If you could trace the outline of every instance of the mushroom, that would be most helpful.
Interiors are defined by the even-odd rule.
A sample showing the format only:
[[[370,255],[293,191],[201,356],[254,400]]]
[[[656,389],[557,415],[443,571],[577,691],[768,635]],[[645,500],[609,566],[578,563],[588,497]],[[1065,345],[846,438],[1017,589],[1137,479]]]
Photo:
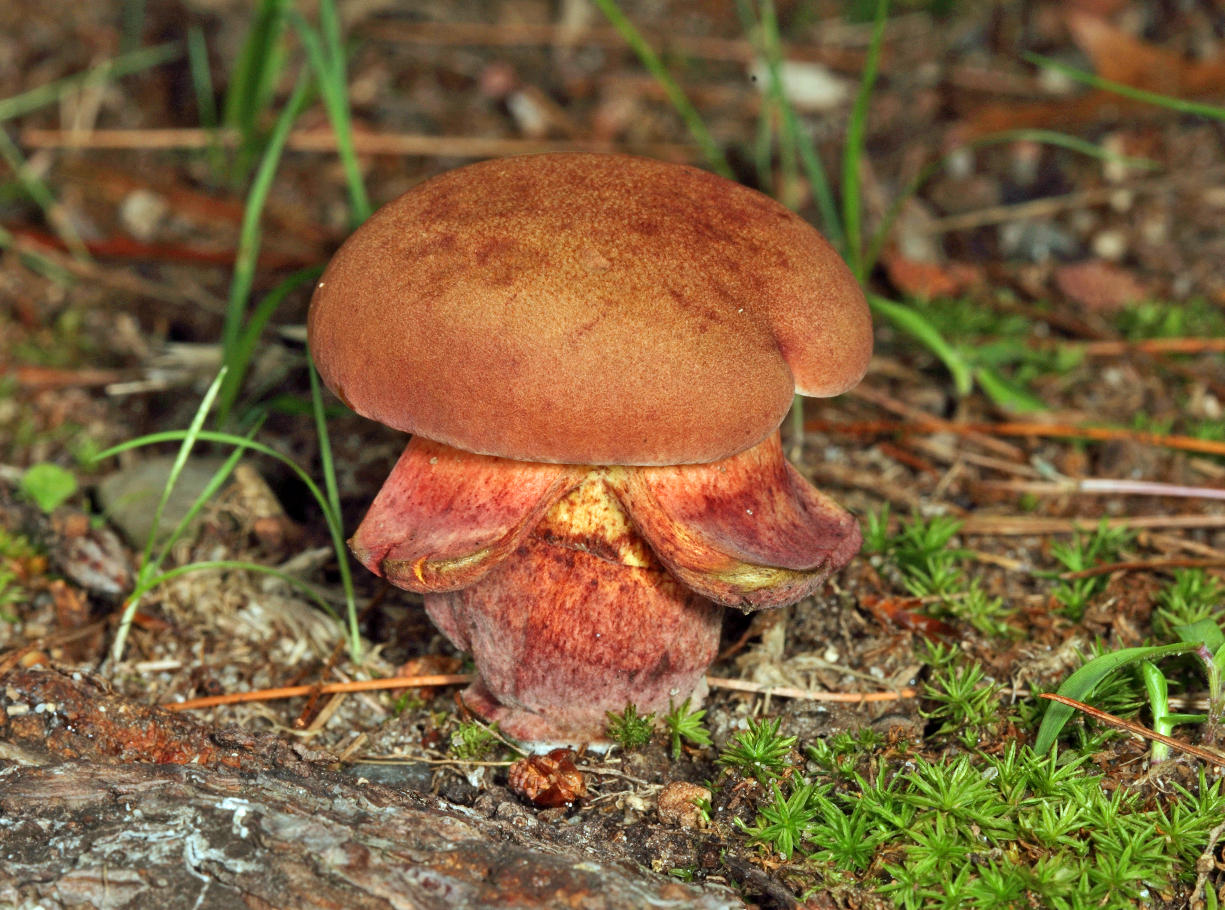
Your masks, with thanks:
[[[845,264],[809,224],[769,197],[699,169],[630,156],[574,153],[525,156],[473,164],[430,179],[383,207],[344,243],[318,283],[309,314],[309,345],[323,380],[350,409],[414,435],[349,543],[359,562],[397,586],[423,594],[427,614],[454,645],[472,655],[479,676],[463,696],[471,708],[520,741],[577,743],[602,740],[606,714],[632,703],[645,713],[705,695],[704,673],[716,653],[724,605],[747,611],[790,604],[814,592],[858,551],[861,536],[853,517],[807,482],[784,458],[777,430],[795,393],[830,397],[855,385],[866,369],[873,342],[865,297]]]

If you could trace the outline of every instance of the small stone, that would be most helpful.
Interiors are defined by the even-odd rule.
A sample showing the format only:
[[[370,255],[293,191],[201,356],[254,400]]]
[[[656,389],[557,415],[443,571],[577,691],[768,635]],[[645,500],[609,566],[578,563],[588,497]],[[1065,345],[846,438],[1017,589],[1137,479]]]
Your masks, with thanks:
[[[1006,223],[999,228],[999,237],[1001,249],[1005,256],[1010,259],[1039,263],[1075,255],[1078,250],[1078,243],[1061,226],[1048,221],[1016,221]]]
[[[800,61],[784,61],[780,65],[778,71],[784,95],[794,107],[805,112],[827,111],[836,109],[850,98],[850,83],[819,63]],[[749,75],[763,95],[771,91],[771,77],[768,65],[763,61],[758,61],[750,69]]]
[[[129,193],[120,204],[119,211],[120,221],[133,237],[142,241],[149,241],[155,237],[163,220],[169,211],[169,204],[165,198],[149,190],[141,188]]]
[[[98,487],[99,501],[112,522],[134,546],[142,546],[153,531],[153,519],[157,505],[168,482],[174,461],[172,457],[160,455],[123,468],[103,480]],[[187,513],[222,463],[220,458],[203,457],[190,459],[183,467],[161,514],[155,543],[164,542]]]
[[[1100,232],[1093,237],[1091,244],[1093,252],[1102,259],[1110,261],[1118,261],[1127,253],[1128,247],[1127,237],[1122,230],[1107,229]]]
[[[674,781],[665,786],[658,798],[657,809],[661,822],[687,828],[704,829],[709,821],[695,801],[709,801],[712,795],[711,791],[706,787],[686,781]]]

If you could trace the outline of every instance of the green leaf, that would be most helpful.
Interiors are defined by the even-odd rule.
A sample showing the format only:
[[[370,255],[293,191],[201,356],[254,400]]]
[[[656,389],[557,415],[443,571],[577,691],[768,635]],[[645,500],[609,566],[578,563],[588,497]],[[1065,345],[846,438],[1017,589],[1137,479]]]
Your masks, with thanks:
[[[1013,412],[1028,413],[1047,410],[1047,404],[1021,387],[1005,379],[989,367],[979,366],[974,368],[973,375],[985,393],[999,406]]]
[[[1099,682],[1112,673],[1137,662],[1173,655],[1193,652],[1199,644],[1180,643],[1171,645],[1122,649],[1090,660],[1081,668],[1070,675],[1058,689],[1058,694],[1079,701],[1084,701],[1092,692]],[[1053,701],[1048,704],[1035,742],[1034,751],[1039,754],[1047,753],[1055,743],[1060,732],[1075,711],[1071,706]]]
[[[861,228],[861,200],[860,169],[865,153],[868,115],[882,50],[889,5],[888,0],[876,0],[874,25],[864,64],[859,86],[848,123],[842,163],[843,223],[846,241],[846,253],[849,264],[858,281],[863,282],[866,276],[864,268],[863,239]]]
[[[1225,647],[1225,635],[1218,624],[1211,619],[1202,619],[1194,623],[1174,626],[1174,631],[1182,642],[1198,645],[1202,643],[1211,651],[1215,653]]]
[[[871,308],[888,319],[898,328],[915,338],[932,352],[946,367],[952,376],[957,393],[964,396],[970,392],[973,384],[973,371],[963,355],[949,344],[934,325],[914,309],[870,293],[868,298]]]
[[[1225,106],[1191,101],[1134,87],[1085,72],[1062,62],[1034,53],[1022,53],[1023,57],[1030,62],[1058,72],[1072,79],[1097,89],[1109,91],[1131,99],[1147,103],[1179,113],[1196,115],[1212,119],[1225,121]]]
[[[57,465],[49,463],[41,463],[32,466],[24,472],[20,482],[20,487],[24,494],[32,500],[42,512],[49,514],[74,494],[78,488],[77,480],[73,473]]]

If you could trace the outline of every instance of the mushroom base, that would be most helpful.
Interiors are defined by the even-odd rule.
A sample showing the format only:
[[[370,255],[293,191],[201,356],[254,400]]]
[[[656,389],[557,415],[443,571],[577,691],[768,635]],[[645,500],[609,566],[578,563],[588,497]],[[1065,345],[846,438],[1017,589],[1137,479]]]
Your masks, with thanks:
[[[606,712],[621,712],[631,702],[643,713],[666,711],[668,706],[705,693],[704,672],[717,653],[722,609],[684,586],[663,568],[634,530],[600,475],[594,472],[582,485],[556,503],[518,549],[477,583],[458,591],[425,595],[428,615],[456,646],[472,655],[480,677],[463,696],[470,707],[516,740],[579,743],[605,740]]]

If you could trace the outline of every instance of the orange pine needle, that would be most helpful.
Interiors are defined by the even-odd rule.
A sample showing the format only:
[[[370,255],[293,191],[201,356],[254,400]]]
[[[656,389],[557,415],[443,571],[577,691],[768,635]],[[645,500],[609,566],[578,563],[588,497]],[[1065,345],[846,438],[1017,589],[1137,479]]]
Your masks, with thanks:
[[[163,709],[179,711],[258,701],[268,701],[315,694],[349,693],[364,691],[464,684],[471,682],[473,678],[470,674],[442,674],[436,675],[385,678],[313,685],[303,685],[213,696],[162,704]]]
[[[1073,707],[1104,723],[1127,731],[1146,739],[1155,740],[1173,748],[1217,765],[1225,766],[1225,755],[1198,747],[1154,731],[1142,725],[1116,716],[1079,701],[1054,693],[1040,693],[1040,697]]]

